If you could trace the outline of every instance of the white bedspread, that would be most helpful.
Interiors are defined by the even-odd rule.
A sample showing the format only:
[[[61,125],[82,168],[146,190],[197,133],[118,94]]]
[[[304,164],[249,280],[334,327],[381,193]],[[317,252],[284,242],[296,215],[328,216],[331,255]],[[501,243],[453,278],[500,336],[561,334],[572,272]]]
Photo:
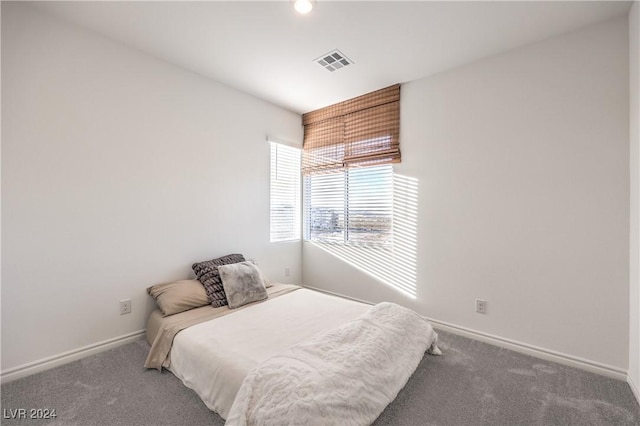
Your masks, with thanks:
[[[440,353],[435,344],[437,337],[430,324],[413,311],[392,303],[380,303],[359,318],[330,331],[316,336],[305,342],[295,345],[263,362],[251,371],[243,382],[227,419],[226,425],[367,425],[373,422],[404,386],[415,370],[426,351],[436,354]]]
[[[358,317],[371,308],[371,306],[305,289],[300,289],[293,292],[264,302],[243,310],[193,326],[179,332],[175,337],[171,351],[171,370],[188,387],[194,390],[208,407],[226,418],[239,388],[249,371],[261,362],[295,344],[310,338],[315,334],[333,329]]]

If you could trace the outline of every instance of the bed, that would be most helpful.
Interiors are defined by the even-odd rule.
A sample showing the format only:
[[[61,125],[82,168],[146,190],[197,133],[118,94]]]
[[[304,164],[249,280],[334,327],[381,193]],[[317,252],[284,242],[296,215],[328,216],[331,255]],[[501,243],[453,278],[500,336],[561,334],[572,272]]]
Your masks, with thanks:
[[[206,306],[165,317],[157,310],[150,316],[147,327],[147,339],[152,346],[145,367],[150,368],[167,368],[187,386],[195,391],[208,408],[216,412],[230,424],[260,424],[289,423],[293,417],[297,423],[331,424],[337,419],[351,418],[354,424],[370,424],[395,397],[419,363],[425,352],[437,354],[436,335],[431,326],[412,311],[393,304],[370,305],[287,284],[276,284],[267,289],[269,296],[266,300],[249,304],[238,309]],[[355,413],[353,407],[345,407],[344,400],[354,401]],[[398,323],[397,315],[405,317]]]

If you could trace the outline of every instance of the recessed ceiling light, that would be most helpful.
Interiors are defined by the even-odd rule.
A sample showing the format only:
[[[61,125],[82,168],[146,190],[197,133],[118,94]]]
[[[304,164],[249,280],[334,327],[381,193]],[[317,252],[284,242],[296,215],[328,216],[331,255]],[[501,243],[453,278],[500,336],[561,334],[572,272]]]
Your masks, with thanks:
[[[294,5],[295,10],[299,13],[302,14],[306,14],[310,12],[313,8],[314,6],[314,1],[310,0],[295,0]]]

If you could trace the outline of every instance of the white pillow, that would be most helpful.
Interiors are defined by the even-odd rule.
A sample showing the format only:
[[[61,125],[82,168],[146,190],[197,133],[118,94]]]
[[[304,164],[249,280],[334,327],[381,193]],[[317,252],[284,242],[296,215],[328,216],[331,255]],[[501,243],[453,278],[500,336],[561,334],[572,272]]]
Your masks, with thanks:
[[[219,266],[218,270],[224,289],[228,303],[229,308],[232,309],[254,302],[266,299],[268,296],[264,281],[258,268],[251,262],[246,261],[237,263]]]

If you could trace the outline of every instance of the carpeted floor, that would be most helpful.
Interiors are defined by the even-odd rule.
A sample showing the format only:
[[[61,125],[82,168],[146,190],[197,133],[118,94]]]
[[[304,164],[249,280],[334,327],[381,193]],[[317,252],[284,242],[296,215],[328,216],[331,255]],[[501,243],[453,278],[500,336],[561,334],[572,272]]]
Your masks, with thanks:
[[[640,425],[640,408],[626,383],[538,359],[444,332],[440,332],[440,346],[444,353],[442,357],[425,356],[411,380],[376,421],[375,425],[613,425]],[[136,342],[1,386],[2,425],[223,425],[224,421],[216,414],[208,410],[196,395],[169,372],[147,371],[142,367],[149,346],[144,339]],[[12,419],[19,409],[41,409],[55,409],[57,418],[48,420]]]

